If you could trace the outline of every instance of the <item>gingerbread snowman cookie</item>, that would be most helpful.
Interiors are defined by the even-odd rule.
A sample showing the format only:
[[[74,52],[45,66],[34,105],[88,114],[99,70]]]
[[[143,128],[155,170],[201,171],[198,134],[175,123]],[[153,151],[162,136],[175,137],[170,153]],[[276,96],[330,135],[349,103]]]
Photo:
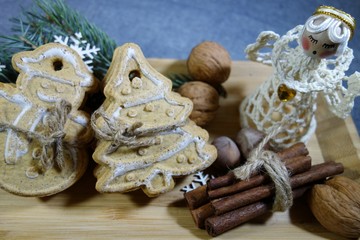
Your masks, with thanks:
[[[127,192],[141,188],[148,196],[153,197],[173,189],[175,184],[173,178],[190,174],[208,167],[216,159],[216,151],[215,147],[207,143],[209,136],[207,132],[196,125],[189,118],[193,106],[191,100],[187,99],[172,91],[172,85],[171,81],[152,68],[137,45],[129,43],[115,49],[112,62],[104,81],[104,93],[106,98],[102,105],[92,116],[92,124],[98,139],[98,144],[92,158],[99,164],[94,173],[97,179],[96,189],[101,192]]]
[[[0,187],[14,194],[25,196],[45,196],[54,194],[68,188],[81,177],[87,166],[88,158],[84,146],[94,137],[89,121],[89,115],[79,109],[83,104],[87,92],[95,91],[97,87],[97,82],[77,53],[69,47],[54,43],[50,43],[39,47],[33,51],[16,53],[13,57],[12,64],[19,74],[15,85],[0,83],[0,106],[2,114],[0,116]]]

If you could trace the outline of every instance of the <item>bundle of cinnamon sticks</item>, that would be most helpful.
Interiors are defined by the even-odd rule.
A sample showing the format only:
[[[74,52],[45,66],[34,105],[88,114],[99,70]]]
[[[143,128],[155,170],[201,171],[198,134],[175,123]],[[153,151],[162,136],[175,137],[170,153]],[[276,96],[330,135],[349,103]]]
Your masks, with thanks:
[[[185,198],[195,223],[200,228],[205,228],[210,236],[217,236],[250,220],[271,211],[275,192],[275,188],[269,176],[265,172],[254,173],[248,180],[240,180],[236,178],[233,172],[217,178],[209,180],[207,184],[192,191],[185,193]],[[298,143],[289,148],[277,153],[279,157],[286,167],[290,176],[290,184],[292,188],[293,200],[301,196],[316,183],[324,180],[329,177],[342,173],[344,169],[342,164],[333,162],[327,162],[312,166],[308,150],[303,143]]]

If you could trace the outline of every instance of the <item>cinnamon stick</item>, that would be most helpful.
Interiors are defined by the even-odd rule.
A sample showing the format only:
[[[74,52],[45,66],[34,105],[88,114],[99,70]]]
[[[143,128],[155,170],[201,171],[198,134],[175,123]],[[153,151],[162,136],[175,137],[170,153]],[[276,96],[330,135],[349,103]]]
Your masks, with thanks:
[[[196,209],[190,211],[195,224],[198,228],[203,229],[204,229],[205,225],[204,226],[205,222],[206,219],[215,215],[215,210],[210,202]]]
[[[225,187],[220,188],[206,192],[208,193],[209,200],[213,200],[212,202],[207,204],[205,203],[199,207],[195,209],[191,210],[191,214],[197,227],[204,228],[204,223],[207,218],[214,215],[219,215],[215,212],[217,211],[216,204],[217,199],[226,199],[225,196],[230,196],[233,194],[238,193],[243,191],[246,194],[250,191],[249,195],[243,195],[243,201],[245,201],[244,198],[248,198],[247,201],[252,202],[251,198],[254,198],[254,194],[251,190],[247,191],[244,190],[253,189],[257,189],[257,187],[265,183],[270,181],[270,177],[266,175],[258,175],[253,177],[248,180],[240,181],[232,185]],[[311,156],[301,156],[289,160],[287,163],[289,163],[287,167],[288,171],[295,173],[301,173],[306,171],[311,168]],[[258,198],[266,194],[260,191],[264,189],[259,188],[261,190],[256,194],[262,194]],[[267,194],[272,194],[271,192]]]
[[[207,185],[203,185],[191,191],[185,193],[184,196],[185,199],[190,210],[198,208],[209,202],[209,200],[207,190]]]
[[[234,210],[254,203],[269,197],[273,196],[275,192],[275,188],[273,183],[266,184],[268,185],[259,186],[225,197],[217,199],[212,200],[207,204],[191,211],[192,216],[196,225],[200,228],[204,228],[206,219],[214,215],[221,215]],[[311,169],[305,172],[295,175],[290,178],[290,184],[293,189],[298,188],[305,185],[312,184],[320,180],[326,179],[327,177],[335,175],[342,173],[344,169],[342,164],[333,162],[324,163],[312,166]]]
[[[271,183],[266,185],[258,187],[223,198],[211,201],[213,207],[216,215],[220,215],[233,210],[255,202],[273,195],[275,191],[274,185],[275,184]],[[331,161],[327,162],[313,166],[310,170],[290,177],[290,184],[293,189],[324,179],[330,176],[336,175],[342,173],[344,170],[342,163],[336,163]]]
[[[244,191],[258,186],[271,180],[268,175],[257,175],[247,180],[240,181],[231,185],[216,189],[208,191],[208,199],[215,199],[231,195],[232,194]],[[287,162],[284,163],[290,176],[296,174],[304,172],[311,168],[311,156],[300,156],[298,157],[292,158]]]
[[[214,237],[219,235],[240,225],[250,220],[260,216],[271,211],[272,207],[271,201],[267,201],[263,200],[232,211],[222,215],[218,216],[213,216],[206,219],[205,223],[205,227],[209,235]],[[312,187],[312,185],[307,185],[296,189],[295,188],[292,192],[294,199],[298,198],[303,195],[306,191]]]
[[[218,188],[231,185],[238,181],[237,177],[232,173],[234,172],[230,172],[226,175],[222,176],[210,180],[206,186],[202,186],[184,194],[185,199],[187,202],[189,209],[195,209],[200,207],[209,202],[209,197],[207,192]],[[297,143],[292,146],[282,151],[278,152],[278,156],[283,160],[285,165],[293,160],[296,160],[296,157],[301,156],[305,156],[309,153],[304,143]],[[252,175],[256,177],[256,174]]]
[[[306,146],[303,142],[299,142],[294,144],[288,148],[282,150],[277,153],[278,157],[282,160],[292,158],[299,156],[305,156],[309,154],[309,152]]]
[[[295,144],[290,147],[283,150],[277,153],[278,156],[280,160],[285,161],[283,160],[289,159],[300,156],[304,156],[308,155],[309,152],[304,143],[300,142]],[[234,183],[237,179],[233,172],[231,172],[227,174],[226,175],[209,180],[208,184],[208,189],[211,190],[230,185]]]

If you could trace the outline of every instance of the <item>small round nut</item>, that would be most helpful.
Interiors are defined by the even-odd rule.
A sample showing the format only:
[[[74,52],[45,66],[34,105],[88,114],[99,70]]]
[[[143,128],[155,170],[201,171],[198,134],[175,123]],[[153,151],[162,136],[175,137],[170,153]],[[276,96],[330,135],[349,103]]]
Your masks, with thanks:
[[[337,176],[321,184],[315,185],[309,193],[308,200],[309,207],[316,218],[327,230],[348,238],[360,238],[360,184],[353,180],[342,176]]]
[[[242,155],[243,155],[245,159],[248,159],[250,152],[255,148],[256,148],[259,143],[264,139],[265,135],[264,133],[252,128],[242,128],[237,134],[235,141],[238,145]],[[265,149],[269,149],[269,144],[266,144]]]
[[[217,159],[215,161],[213,166],[217,168],[219,170],[223,172],[227,172],[228,170],[236,168],[241,162],[241,156],[240,151],[237,146],[235,142],[230,138],[226,136],[221,136],[216,138],[215,138],[212,143],[216,148],[218,153]]]
[[[212,85],[217,85],[222,83],[226,81],[230,75],[231,69],[231,59],[229,54],[226,49],[216,42],[206,41],[199,44],[193,48],[188,58],[187,63],[188,72],[193,79],[197,81],[201,81],[206,82]]]
[[[184,97],[189,98],[193,103],[193,108],[192,112],[189,117],[192,120],[199,126],[203,126],[209,123],[215,118],[217,109],[219,108],[219,95],[215,88],[203,82],[196,81],[192,81],[184,84],[178,89],[178,93]]]

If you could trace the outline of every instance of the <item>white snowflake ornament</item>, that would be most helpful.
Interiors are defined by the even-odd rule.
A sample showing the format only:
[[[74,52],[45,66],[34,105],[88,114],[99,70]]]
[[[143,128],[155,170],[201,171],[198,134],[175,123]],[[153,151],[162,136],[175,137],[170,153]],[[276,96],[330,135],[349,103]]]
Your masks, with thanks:
[[[93,60],[95,56],[101,50],[95,46],[91,46],[87,41],[82,39],[83,38],[81,33],[79,32],[74,34],[74,36],[61,36],[55,35],[54,38],[54,42],[60,43],[61,44],[66,45],[73,49],[78,53],[85,63],[90,71],[92,72],[93,66]]]
[[[202,171],[200,171],[193,175],[193,177],[194,177],[192,181],[189,185],[184,186],[181,190],[181,191],[185,192],[189,192],[201,186],[202,186],[206,185],[209,180],[215,178],[215,176],[207,174],[206,174]]]

